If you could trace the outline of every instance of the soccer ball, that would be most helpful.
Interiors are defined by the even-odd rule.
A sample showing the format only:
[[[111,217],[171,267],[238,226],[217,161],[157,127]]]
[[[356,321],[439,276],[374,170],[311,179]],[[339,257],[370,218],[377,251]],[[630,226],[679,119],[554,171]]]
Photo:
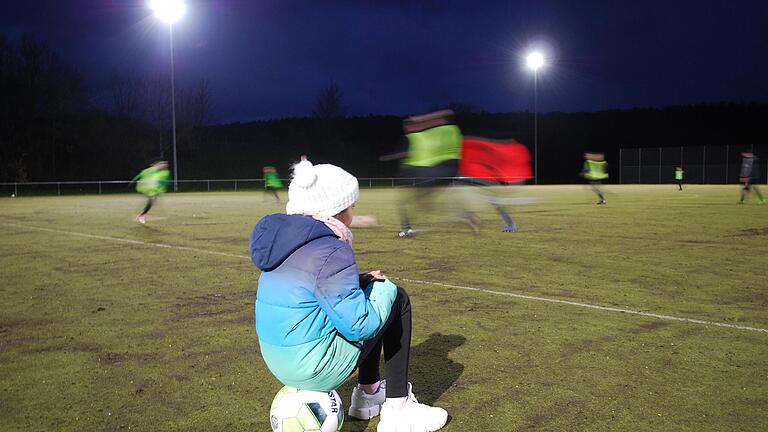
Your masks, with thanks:
[[[336,432],[341,431],[344,419],[344,411],[340,396],[336,391],[324,392],[301,390],[285,385],[276,395],[272,403],[270,411],[270,424],[273,432]]]

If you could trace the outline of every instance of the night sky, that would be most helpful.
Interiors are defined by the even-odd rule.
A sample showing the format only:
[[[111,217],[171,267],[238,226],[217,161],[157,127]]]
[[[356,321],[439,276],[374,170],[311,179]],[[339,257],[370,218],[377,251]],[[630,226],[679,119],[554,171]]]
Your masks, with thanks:
[[[246,0],[190,0],[186,16],[174,26],[177,81],[188,84],[203,78],[209,79],[217,122],[245,121],[311,115],[318,91],[333,80],[340,86],[347,115],[419,113],[454,101],[494,112],[533,109],[533,74],[523,67],[523,56],[530,47],[541,47],[549,63],[539,74],[539,110],[568,112],[723,101],[768,101],[768,1],[542,1],[358,0],[336,1]],[[13,40],[27,31],[46,41],[70,64],[86,77],[91,103],[105,106],[109,103],[108,78],[113,71],[151,75],[169,67],[168,27],[153,17],[144,0],[3,1],[0,6],[0,31]]]

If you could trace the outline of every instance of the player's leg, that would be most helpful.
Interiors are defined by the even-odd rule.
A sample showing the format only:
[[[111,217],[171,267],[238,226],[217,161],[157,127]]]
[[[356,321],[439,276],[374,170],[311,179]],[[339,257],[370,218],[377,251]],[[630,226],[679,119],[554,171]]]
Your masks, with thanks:
[[[601,200],[596,204],[600,205],[601,204],[605,204],[606,202],[601,190],[601,182],[599,181],[592,181],[591,183],[593,191],[599,198]]]
[[[398,395],[402,397],[407,396],[408,368],[410,349],[411,327],[411,307],[408,295],[402,288],[398,287],[398,293],[387,320],[382,328],[375,337],[364,342],[358,362],[358,385],[353,391],[349,412],[350,416],[362,419],[369,419],[378,415],[381,406],[384,402],[385,395]],[[383,346],[385,354],[385,367],[389,390],[379,392],[385,384],[380,381],[380,375],[379,366]]]
[[[408,371],[410,356],[411,328],[411,305],[408,295],[402,288],[398,287],[398,293],[387,321],[375,339],[380,338],[360,363],[360,384],[378,379],[378,361],[382,345],[385,358],[386,385],[384,402],[381,406],[381,418],[377,430],[381,432],[404,430],[438,430],[447,423],[447,412],[443,409],[418,403],[412,392],[412,387],[408,380]],[[366,353],[366,340],[361,357]],[[354,403],[354,399],[350,406],[350,416]]]
[[[505,224],[505,226],[502,230],[502,232],[516,232],[517,228],[516,224],[514,220],[511,216],[505,209],[503,206],[497,203],[491,203],[497,211],[499,213]]]
[[[758,186],[756,184],[752,186],[752,187],[754,191],[757,196],[757,200],[758,204],[765,204],[766,201],[765,200]]]
[[[137,216],[136,220],[140,223],[142,224],[146,223],[146,215],[150,210],[154,204],[155,201],[157,197],[157,195],[150,195],[147,197],[147,201],[145,206],[141,213]]]
[[[741,190],[741,194],[739,204],[743,204],[746,198],[750,191],[750,184],[748,181],[744,181],[744,186]]]

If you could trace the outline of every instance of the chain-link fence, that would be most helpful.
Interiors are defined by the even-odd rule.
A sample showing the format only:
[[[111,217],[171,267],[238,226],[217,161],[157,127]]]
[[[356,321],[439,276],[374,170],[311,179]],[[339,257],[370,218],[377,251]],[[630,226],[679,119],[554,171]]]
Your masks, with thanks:
[[[752,151],[760,159],[757,166],[760,183],[768,182],[768,165],[765,158],[768,157],[768,145],[764,144],[740,145],[646,148],[625,148],[619,150],[619,183],[659,184],[675,182],[675,167],[681,167],[684,171],[684,183],[718,184],[738,183],[740,174],[742,158],[741,153],[747,151]]]

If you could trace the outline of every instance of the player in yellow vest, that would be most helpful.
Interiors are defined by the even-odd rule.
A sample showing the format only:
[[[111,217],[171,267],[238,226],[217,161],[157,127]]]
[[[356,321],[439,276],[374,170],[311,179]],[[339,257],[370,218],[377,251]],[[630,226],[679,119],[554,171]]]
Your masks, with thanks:
[[[684,170],[680,167],[676,167],[675,172],[675,178],[677,183],[679,187],[679,191],[683,191],[682,185],[684,173]]]
[[[409,215],[409,208],[416,207],[429,208],[437,186],[449,185],[458,174],[459,162],[461,157],[462,133],[454,121],[454,113],[450,110],[442,110],[423,115],[410,117],[403,121],[403,128],[408,145],[408,151],[382,157],[381,160],[402,159],[400,170],[400,177],[413,179],[415,194],[405,194],[400,205],[401,230],[398,237],[409,237],[414,234]],[[461,218],[469,224],[477,232],[477,217],[466,211]]]
[[[142,212],[136,217],[136,221],[142,224],[146,224],[146,215],[154,204],[158,196],[166,192],[170,179],[170,174],[167,161],[162,160],[153,163],[151,166],[143,170],[132,179],[130,183],[136,183],[136,190],[141,193],[147,196],[147,202]]]
[[[608,178],[607,164],[605,161],[604,154],[600,153],[584,153],[585,161],[581,174],[591,185],[593,190],[599,198],[598,205],[603,205],[607,203],[601,189],[602,181]]]

